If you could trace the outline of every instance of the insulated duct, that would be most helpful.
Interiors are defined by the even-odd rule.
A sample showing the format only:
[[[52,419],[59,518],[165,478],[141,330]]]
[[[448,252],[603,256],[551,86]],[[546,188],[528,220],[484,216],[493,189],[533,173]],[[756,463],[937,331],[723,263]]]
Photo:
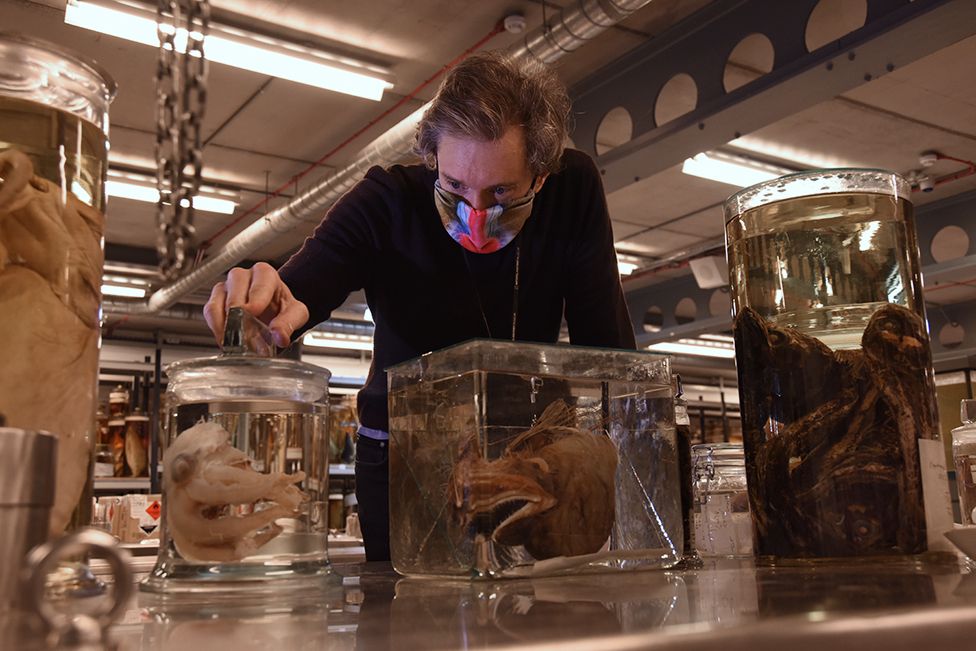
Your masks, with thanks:
[[[260,247],[274,240],[276,236],[305,223],[310,229],[320,221],[326,210],[361,178],[371,166],[392,164],[408,156],[412,149],[416,128],[428,105],[425,104],[368,145],[343,169],[318,181],[287,204],[266,214],[235,236],[208,258],[206,262],[183,277],[153,293],[145,304],[134,305],[129,313],[154,313],[173,305],[184,295],[217,279],[231,267],[246,258]],[[550,20],[524,37],[523,43],[511,48],[510,53],[519,58],[534,58],[548,64],[573,51],[644,6],[652,0],[578,0],[577,7],[571,10],[559,9]]]

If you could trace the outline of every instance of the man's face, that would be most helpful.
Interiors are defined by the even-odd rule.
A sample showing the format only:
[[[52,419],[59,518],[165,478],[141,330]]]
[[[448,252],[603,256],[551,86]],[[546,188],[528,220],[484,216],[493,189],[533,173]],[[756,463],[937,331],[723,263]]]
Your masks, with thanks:
[[[504,204],[527,195],[530,189],[538,191],[545,177],[538,177],[533,187],[533,176],[527,163],[523,129],[519,126],[511,126],[497,141],[485,141],[448,135],[442,135],[437,151],[438,179],[443,189],[463,199],[476,210],[482,210],[498,204]]]

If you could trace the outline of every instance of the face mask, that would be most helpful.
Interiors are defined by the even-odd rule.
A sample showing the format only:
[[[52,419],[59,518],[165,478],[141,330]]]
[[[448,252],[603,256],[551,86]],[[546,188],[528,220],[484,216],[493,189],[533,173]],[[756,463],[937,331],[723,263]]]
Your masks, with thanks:
[[[520,231],[531,213],[534,196],[534,191],[530,190],[527,195],[504,205],[495,205],[483,210],[476,210],[463,200],[452,193],[445,191],[436,180],[434,186],[434,199],[443,225],[450,236],[465,249],[475,253],[492,253],[506,246]]]

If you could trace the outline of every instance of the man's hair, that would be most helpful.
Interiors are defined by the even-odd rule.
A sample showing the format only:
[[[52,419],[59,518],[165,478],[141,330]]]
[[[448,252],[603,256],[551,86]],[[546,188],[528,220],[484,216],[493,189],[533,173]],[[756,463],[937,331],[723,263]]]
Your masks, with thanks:
[[[570,101],[565,87],[555,74],[541,64],[518,61],[501,52],[485,51],[470,56],[450,71],[418,126],[414,150],[430,169],[435,169],[437,148],[443,135],[489,141],[498,140],[510,126],[523,126],[528,167],[535,176],[557,171],[568,131]]]

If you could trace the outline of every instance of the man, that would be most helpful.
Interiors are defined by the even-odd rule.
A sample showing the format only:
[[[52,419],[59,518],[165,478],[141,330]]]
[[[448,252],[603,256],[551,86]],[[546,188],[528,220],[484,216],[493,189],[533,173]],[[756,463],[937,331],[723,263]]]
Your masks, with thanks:
[[[367,382],[357,397],[360,422],[356,469],[357,495],[368,561],[389,559],[387,447],[388,427],[386,367],[468,339],[485,337],[556,343],[564,315],[572,344],[634,348],[635,339],[620,284],[605,197],[598,172],[585,153],[564,149],[570,103],[564,87],[551,72],[535,65],[520,64],[500,53],[484,52],[470,57],[449,72],[419,126],[415,149],[425,164],[373,169],[332,207],[302,248],[278,271],[261,262],[249,270],[232,268],[225,283],[216,284],[204,311],[212,330],[221,333],[227,307],[241,305],[267,322],[281,346],[306,328],[327,319],[351,292],[363,288],[375,323],[373,360]]]

